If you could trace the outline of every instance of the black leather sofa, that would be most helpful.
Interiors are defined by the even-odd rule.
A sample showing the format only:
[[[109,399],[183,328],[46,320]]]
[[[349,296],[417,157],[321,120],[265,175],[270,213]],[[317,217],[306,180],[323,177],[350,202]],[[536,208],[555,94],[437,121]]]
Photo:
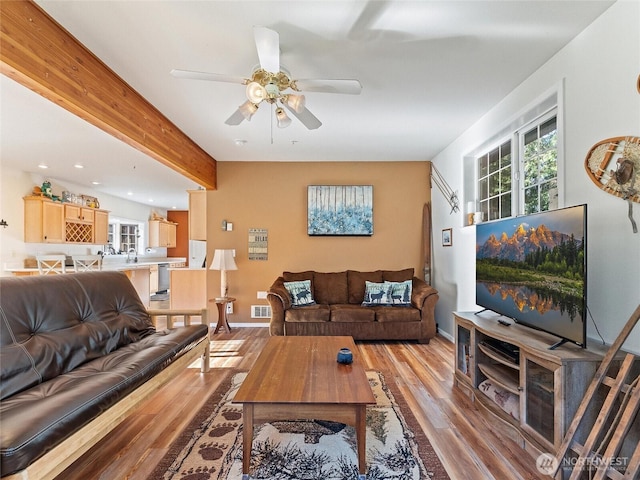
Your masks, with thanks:
[[[184,326],[157,331],[151,318],[126,275],[120,272],[92,272],[74,274],[0,278],[0,471],[3,476],[19,473],[20,478],[45,478],[55,476],[115,427],[125,413],[133,409],[141,398],[140,392],[152,393],[171,377],[168,373],[174,367],[183,369],[200,356],[203,360],[202,371],[209,370],[209,352],[208,328],[206,324]],[[64,445],[73,435],[77,435],[72,443]],[[99,426],[90,424],[100,417]],[[33,471],[27,476],[24,471],[33,467]]]

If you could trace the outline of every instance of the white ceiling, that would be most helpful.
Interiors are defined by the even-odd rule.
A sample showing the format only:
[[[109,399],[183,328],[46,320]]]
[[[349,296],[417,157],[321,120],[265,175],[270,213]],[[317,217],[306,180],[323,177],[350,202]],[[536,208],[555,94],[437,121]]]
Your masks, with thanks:
[[[218,161],[421,161],[431,159],[572,39],[613,3],[609,1],[337,1],[67,1],[37,0],[39,5]],[[1,164],[41,174],[37,163],[49,163],[46,175],[102,192],[162,208],[187,209],[187,190],[197,185],[146,156],[3,76],[0,80]],[[243,85],[172,78],[169,73],[172,68],[249,77],[258,60],[251,27],[262,24],[280,33],[281,63],[288,68],[293,78],[358,79],[364,87],[360,96],[306,92],[306,107],[323,122],[319,129],[309,131],[295,119],[288,129],[272,128],[269,106],[262,106],[251,121],[228,127],[224,122],[246,99]],[[73,163],[82,163],[85,169],[74,169]],[[247,141],[243,146],[236,145],[236,140]]]

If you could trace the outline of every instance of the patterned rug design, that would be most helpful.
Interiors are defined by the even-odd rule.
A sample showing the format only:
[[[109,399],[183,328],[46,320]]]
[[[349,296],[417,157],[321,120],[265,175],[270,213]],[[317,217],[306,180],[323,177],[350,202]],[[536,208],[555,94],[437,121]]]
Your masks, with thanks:
[[[258,424],[254,431],[251,464],[251,479],[296,480],[349,480],[358,478],[357,457],[354,428],[340,423],[312,420]],[[233,403],[233,397],[246,376],[246,372],[235,372],[228,377],[212,396],[190,425],[173,444],[150,478],[168,480],[240,480],[242,476],[242,405]],[[366,372],[377,403],[367,408],[367,479],[374,480],[390,479],[409,480],[426,479],[443,480],[449,478],[432,447],[405,404],[402,410],[399,404],[404,402],[398,390],[394,394],[380,372]]]

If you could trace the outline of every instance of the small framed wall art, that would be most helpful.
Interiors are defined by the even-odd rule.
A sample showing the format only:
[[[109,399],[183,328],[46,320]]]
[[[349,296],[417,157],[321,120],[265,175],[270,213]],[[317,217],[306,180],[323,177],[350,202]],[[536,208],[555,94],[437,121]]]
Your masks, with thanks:
[[[449,247],[447,246],[452,246],[452,228],[442,229],[442,246]]]

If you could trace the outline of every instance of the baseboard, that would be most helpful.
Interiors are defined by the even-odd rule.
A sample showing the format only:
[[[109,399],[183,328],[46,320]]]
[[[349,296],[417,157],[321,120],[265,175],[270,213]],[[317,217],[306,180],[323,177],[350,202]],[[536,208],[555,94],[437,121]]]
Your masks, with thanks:
[[[230,327],[235,328],[261,327],[267,328],[269,327],[269,323],[262,322],[258,323],[247,323],[243,322],[241,323],[230,323]]]
[[[455,341],[454,337],[448,333],[443,331],[442,329],[438,329],[437,332],[437,334],[445,338],[451,342],[452,343],[456,342]]]

